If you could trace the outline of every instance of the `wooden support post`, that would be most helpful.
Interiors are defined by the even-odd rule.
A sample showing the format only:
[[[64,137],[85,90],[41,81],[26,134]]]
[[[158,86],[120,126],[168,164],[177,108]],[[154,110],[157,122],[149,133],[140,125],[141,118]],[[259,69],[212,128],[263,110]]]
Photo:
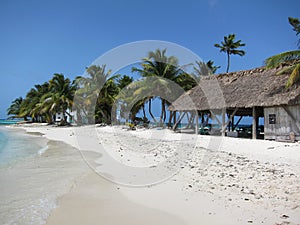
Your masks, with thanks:
[[[239,120],[237,122],[234,126],[234,129],[238,126],[243,117],[244,116],[240,116]]]
[[[216,120],[219,126],[222,126],[222,124],[220,120],[218,118],[213,112],[212,110],[211,113],[212,117],[211,118]]]
[[[197,110],[195,118],[196,120],[195,134],[198,135],[199,131],[199,114]]]
[[[190,121],[190,119],[189,112],[186,112],[187,120],[188,124],[187,127],[189,125]]]
[[[222,131],[221,129],[222,136],[225,136],[226,124],[225,125],[226,120],[225,115],[226,117],[226,108],[222,109]]]
[[[201,114],[201,130],[203,130],[204,126],[203,128],[204,124],[204,112],[201,112],[200,116]]]
[[[223,127],[222,125],[222,131],[226,131],[227,126],[229,125],[233,118],[238,109],[239,108],[235,108],[235,109],[231,115],[230,116],[228,120],[224,125]]]
[[[188,124],[186,128],[187,129],[192,128],[194,124],[195,113],[193,112],[191,112],[191,114],[189,118],[188,119]]]
[[[230,130],[231,128],[231,119],[229,119],[227,123],[226,121],[227,128],[228,126],[228,131],[232,131]],[[231,116],[228,112],[227,114],[226,112],[227,118],[231,118]]]
[[[176,123],[173,128],[174,132],[176,130],[179,124],[186,113],[187,112],[182,113],[181,111],[178,119]]]
[[[252,139],[256,139],[257,137],[257,120],[256,109],[257,108],[253,107],[252,118],[253,116],[252,125]]]

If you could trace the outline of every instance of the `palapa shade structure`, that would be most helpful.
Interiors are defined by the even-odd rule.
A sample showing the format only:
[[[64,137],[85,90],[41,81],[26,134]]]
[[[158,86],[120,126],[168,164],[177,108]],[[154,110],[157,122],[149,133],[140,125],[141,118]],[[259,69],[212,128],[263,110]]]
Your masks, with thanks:
[[[286,73],[278,75],[277,74],[282,68],[289,65],[283,65],[275,69],[267,69],[263,67],[254,69],[224,74],[215,75],[203,77],[197,86],[185,93],[176,100],[172,104],[169,108],[170,111],[177,111],[181,112],[198,111],[198,112],[211,110],[224,109],[227,113],[238,116],[253,116],[253,137],[254,139],[256,136],[256,127],[254,123],[257,123],[257,117],[266,117],[266,113],[268,108],[270,109],[278,107],[282,107],[286,110],[290,110],[287,108],[291,106],[297,107],[295,109],[291,108],[292,112],[287,112],[297,124],[300,119],[300,85],[298,83],[289,88],[285,87],[291,73]],[[266,121],[269,118],[265,118],[265,127],[267,126]],[[282,124],[282,126],[292,126],[290,125]],[[282,117],[282,113],[277,115]],[[295,133],[299,132],[300,136],[299,128]]]
[[[295,85],[288,89],[285,86],[290,75],[290,74],[275,75],[281,68],[267,70],[264,68],[256,68],[256,69],[205,77],[200,81],[199,85],[195,87],[178,98],[168,109],[172,111],[191,111],[195,110],[202,111],[214,109],[231,108],[239,107],[240,108],[265,107],[287,105],[293,105],[300,104],[300,85]]]

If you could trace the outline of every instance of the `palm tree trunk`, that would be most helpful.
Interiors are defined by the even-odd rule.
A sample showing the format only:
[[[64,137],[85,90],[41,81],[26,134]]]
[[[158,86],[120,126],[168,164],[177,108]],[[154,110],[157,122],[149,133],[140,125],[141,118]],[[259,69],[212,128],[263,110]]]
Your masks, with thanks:
[[[226,73],[228,73],[230,64],[230,55],[228,51],[227,54],[227,66]]]
[[[143,115],[143,120],[147,119],[146,118],[146,116],[145,107],[143,103],[142,107]]]
[[[160,120],[159,123],[161,127],[163,123],[164,113],[164,101],[165,100],[161,99],[161,111]]]
[[[60,123],[60,125],[65,125],[67,123],[66,118],[66,114],[65,110],[62,110],[62,119]]]
[[[46,115],[46,121],[48,124],[52,124],[53,123],[52,114],[50,113],[46,113],[45,117]]]
[[[150,97],[149,101],[148,105],[149,103],[148,107],[149,113],[152,118],[154,123],[158,123],[157,122],[153,114],[152,113],[151,106],[152,100]]]
[[[173,125],[175,125],[177,121],[176,122],[176,118],[177,114],[176,116],[177,112],[175,110],[173,113]]]
[[[168,127],[172,128],[172,126],[171,125],[174,114],[174,112],[170,111],[169,119],[168,126]]]
[[[76,120],[75,121],[77,125],[82,125],[82,117],[80,112],[77,108],[76,113]]]
[[[166,104],[166,102],[164,99],[163,104],[163,121],[165,124],[166,116],[166,106],[165,108]]]

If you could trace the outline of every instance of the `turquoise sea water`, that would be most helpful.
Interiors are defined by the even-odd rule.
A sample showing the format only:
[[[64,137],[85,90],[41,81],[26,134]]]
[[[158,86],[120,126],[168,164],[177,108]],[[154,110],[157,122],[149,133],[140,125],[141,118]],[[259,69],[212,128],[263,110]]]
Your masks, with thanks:
[[[0,224],[11,225],[15,224],[34,225],[39,225],[44,224],[46,218],[51,209],[55,207],[55,202],[49,200],[49,192],[44,191],[38,192],[42,185],[39,181],[41,179],[37,170],[35,170],[35,163],[38,157],[48,148],[46,139],[36,135],[30,135],[21,130],[0,125],[0,185],[1,189],[0,198]],[[31,177],[38,179],[33,182],[31,181]]]
[[[4,119],[0,119],[0,125],[3,125],[16,124],[17,122],[24,121],[19,119],[10,120]]]
[[[39,141],[36,141],[37,137],[31,137],[19,131],[12,130],[3,126],[0,126],[0,167],[10,166],[21,160],[34,156],[48,147],[46,144]]]
[[[87,167],[80,154],[72,147],[62,142],[50,141],[37,134],[26,134],[22,129],[8,128],[4,126],[0,126],[0,220],[0,225],[13,225],[17,224],[28,225],[43,225],[52,210],[56,207],[57,199],[61,196],[69,191],[75,179],[80,176],[86,171]]]

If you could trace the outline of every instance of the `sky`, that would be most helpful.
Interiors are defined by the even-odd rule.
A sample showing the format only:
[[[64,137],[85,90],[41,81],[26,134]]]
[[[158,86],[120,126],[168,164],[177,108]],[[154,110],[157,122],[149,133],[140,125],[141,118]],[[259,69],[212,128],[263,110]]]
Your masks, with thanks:
[[[226,72],[226,55],[214,47],[214,43],[220,43],[224,36],[235,32],[237,40],[241,39],[247,45],[242,49],[246,51],[245,57],[233,56],[230,71],[244,70],[262,66],[264,60],[268,57],[281,52],[295,49],[298,38],[288,22],[288,16],[300,18],[300,0],[254,0],[250,1],[232,0],[196,0],[174,1],[152,0],[145,1],[103,0],[66,1],[60,0],[43,1],[39,0],[0,0],[0,74],[1,78],[0,87],[0,118],[7,118],[6,110],[14,99],[20,96],[24,97],[29,89],[35,84],[39,84],[49,80],[54,73],[61,73],[72,79],[84,73],[85,68],[90,65],[94,60],[108,51],[121,45],[137,41],[148,40],[159,40],[171,42],[182,46],[195,53],[205,61],[212,60],[221,67],[217,72]]]

